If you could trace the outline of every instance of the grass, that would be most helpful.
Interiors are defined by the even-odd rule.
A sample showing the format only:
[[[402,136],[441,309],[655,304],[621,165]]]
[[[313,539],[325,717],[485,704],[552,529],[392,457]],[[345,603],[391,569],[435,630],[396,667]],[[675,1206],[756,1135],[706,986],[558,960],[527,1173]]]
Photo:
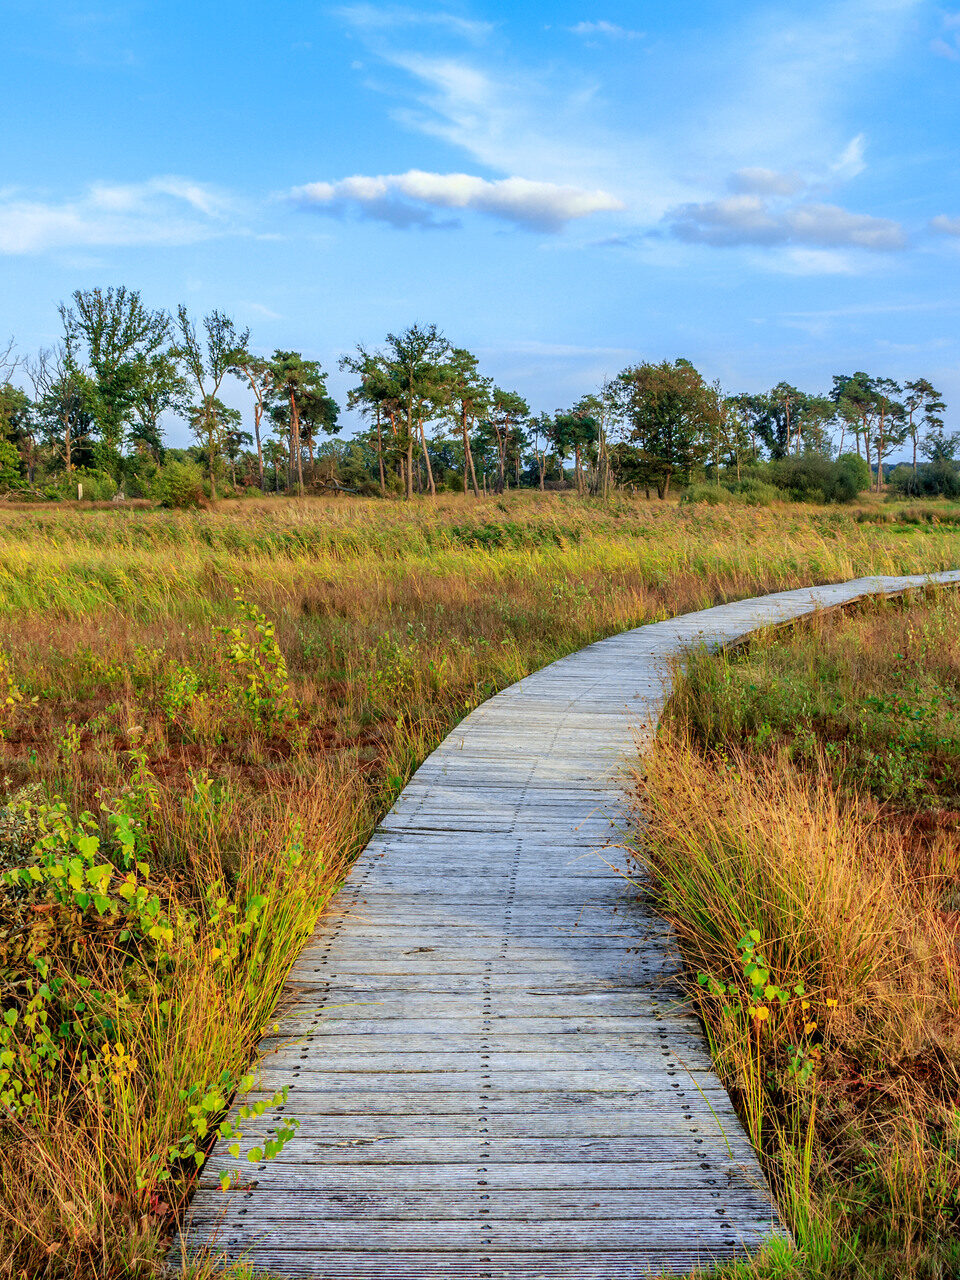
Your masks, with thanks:
[[[895,526],[858,521],[856,513],[798,508],[705,511],[629,501],[598,505],[561,495],[524,494],[477,504],[451,497],[418,506],[319,500],[229,504],[195,515],[142,510],[0,512],[0,772],[8,802],[0,814],[0,963],[4,1018],[0,1031],[0,1100],[7,1110],[0,1142],[0,1277],[156,1277],[196,1171],[248,1066],[298,948],[375,823],[419,761],[472,706],[533,669],[614,631],[728,599],[867,573],[936,570],[960,563],[960,531],[947,524]],[[241,1166],[247,1144],[235,1134]]]
[[[658,902],[679,932],[691,993],[702,1014],[718,1065],[767,1168],[799,1249],[732,1270],[731,1275],[941,1280],[960,1274],[960,844],[960,724],[960,593],[930,591],[904,603],[872,603],[855,614],[826,615],[787,634],[769,634],[733,656],[695,656],[681,677],[638,789],[648,826],[638,856],[649,869]]]

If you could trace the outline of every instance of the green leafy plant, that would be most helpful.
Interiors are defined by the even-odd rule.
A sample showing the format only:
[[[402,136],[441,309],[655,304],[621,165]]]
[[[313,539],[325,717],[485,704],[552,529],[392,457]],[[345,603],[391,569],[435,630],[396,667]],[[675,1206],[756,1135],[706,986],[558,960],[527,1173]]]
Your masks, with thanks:
[[[286,661],[276,640],[274,624],[236,590],[233,597],[242,619],[236,625],[220,629],[227,641],[228,658],[238,677],[237,697],[241,706],[257,727],[268,729],[295,720],[296,708],[290,693]]]

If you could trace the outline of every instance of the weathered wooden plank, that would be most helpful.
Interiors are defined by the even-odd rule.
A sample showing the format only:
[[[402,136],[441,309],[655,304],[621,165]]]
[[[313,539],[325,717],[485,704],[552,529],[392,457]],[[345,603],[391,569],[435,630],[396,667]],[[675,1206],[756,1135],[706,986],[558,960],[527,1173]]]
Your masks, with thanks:
[[[533,1280],[637,1280],[641,1276],[664,1276],[662,1250],[656,1248],[583,1252],[562,1250],[514,1251],[507,1253],[479,1245],[469,1252],[418,1251],[412,1250],[386,1252],[381,1248],[363,1252],[354,1250],[324,1253],[309,1247],[268,1248],[258,1242],[255,1246],[256,1265],[276,1277],[321,1277],[325,1280],[515,1280],[526,1276]],[[676,1237],[677,1243],[670,1254],[670,1271],[685,1274],[694,1269],[747,1256],[761,1241],[750,1237],[745,1242],[730,1233],[729,1238],[698,1249],[690,1245],[690,1228]],[[226,1259],[248,1259],[251,1246],[217,1242]]]
[[[520,1032],[507,1036],[498,1031],[486,1031],[478,1027],[472,1034],[431,1032],[418,1035],[403,1028],[388,1032],[378,1027],[375,1038],[368,1032],[357,1032],[347,1023],[338,1030],[317,1031],[316,1039],[306,1031],[295,1037],[278,1037],[264,1042],[264,1048],[275,1062],[287,1054],[300,1055],[306,1048],[325,1043],[337,1054],[426,1054],[489,1054],[491,1043],[497,1052],[547,1055],[563,1052],[567,1044],[574,1045],[578,1054],[607,1052],[613,1049],[635,1060],[637,1054],[656,1052],[662,1054],[665,1061],[691,1061],[691,1055],[702,1056],[704,1052],[702,1034],[696,1025],[683,1030],[672,1026],[659,1035],[654,1021],[646,1032],[616,1032],[605,1034],[588,1034],[578,1029],[564,1033],[524,1034]],[[545,1064],[552,1059],[545,1056],[537,1058]]]
[[[385,1071],[356,1069],[345,1071],[323,1068],[324,1060],[332,1066],[337,1061],[326,1054],[316,1060],[305,1060],[303,1067],[287,1066],[274,1071],[266,1061],[256,1073],[263,1092],[273,1092],[287,1085],[298,1092],[312,1090],[323,1092],[362,1088],[365,1081],[371,1089],[405,1090],[410,1093],[479,1090],[495,1079],[499,1088],[515,1092],[559,1091],[566,1088],[579,1092],[636,1092],[659,1089],[665,1083],[675,1086],[680,1095],[708,1087],[697,1077],[701,1075],[712,1076],[711,1072],[676,1073],[670,1081],[663,1079],[669,1074],[659,1063],[618,1071],[595,1068],[575,1070],[565,1067],[556,1070],[516,1069],[481,1070],[456,1070],[438,1063],[432,1069]],[[726,1095],[718,1081],[715,1087],[719,1095]]]
[[[407,1013],[376,1007],[372,1011],[383,1016],[371,1017],[369,1008],[354,1014],[348,1009],[316,1007],[312,1009],[304,1003],[279,1020],[282,1039],[309,1034],[321,1042],[324,1036],[381,1036],[389,1038],[380,1042],[390,1045],[390,1037],[461,1036],[495,1035],[502,1044],[516,1036],[545,1036],[554,1037],[604,1035],[626,1036],[654,1034],[667,1035],[664,1015],[652,1012],[644,1016],[629,1014],[540,1017],[511,1017],[496,1013],[486,1020],[477,1010],[473,1016],[411,1018]],[[701,1029],[698,1019],[682,1009],[665,1013],[670,1028],[700,1039]],[[278,1037],[267,1035],[262,1043],[267,1050]],[[403,1027],[390,1027],[398,1018],[402,1019]]]
[[[783,593],[700,612],[612,637],[538,672],[475,710],[426,761],[392,808],[291,973],[279,1033],[268,1038],[253,1097],[286,1085],[289,1099],[247,1127],[247,1142],[268,1136],[281,1117],[299,1116],[302,1127],[275,1161],[246,1166],[241,1185],[226,1198],[216,1190],[217,1175],[237,1164],[218,1146],[203,1173],[189,1249],[202,1244],[222,1226],[214,1246],[275,1273],[333,1280],[493,1279],[616,1280],[744,1255],[780,1231],[752,1149],[712,1068],[698,1026],[675,986],[678,952],[668,929],[608,865],[628,862],[616,845],[625,821],[620,795],[622,763],[652,731],[670,685],[672,660],[690,645],[732,643],[754,629],[872,593],[904,590],[922,579],[876,579]]]
[[[574,1136],[578,1138],[621,1138],[662,1137],[675,1131],[687,1133],[718,1129],[718,1121],[707,1102],[698,1095],[686,1098],[681,1110],[671,1094],[654,1103],[648,1099],[639,1111],[627,1113],[613,1106],[543,1111],[516,1111],[501,1115],[496,1108],[481,1112],[478,1107],[453,1114],[396,1113],[388,1117],[381,1114],[317,1115],[299,1108],[301,1118],[309,1114],[310,1139],[356,1146],[371,1140],[383,1141],[401,1138],[474,1138],[478,1135],[538,1139]],[[245,1149],[260,1145],[261,1136],[274,1133],[280,1116],[268,1112],[264,1117],[243,1127]]]
[[[487,1247],[501,1249],[542,1249],[545,1228],[538,1222],[484,1218],[468,1222],[444,1220],[409,1222],[400,1219],[390,1223],[388,1232],[383,1222],[343,1219],[332,1221],[300,1220],[295,1229],[296,1246],[330,1254],[352,1249],[367,1250],[384,1249],[384,1239],[388,1236],[392,1252],[417,1247],[437,1251],[461,1251],[482,1241]],[[548,1224],[552,1248],[587,1251],[610,1246],[615,1235],[618,1248],[660,1248],[664,1239],[681,1238],[690,1231],[689,1218],[677,1209],[668,1220],[617,1219],[614,1229],[606,1222],[587,1219],[555,1219]],[[696,1231],[705,1246],[718,1245],[731,1234],[733,1223],[717,1215],[701,1215]],[[281,1249],[290,1243],[291,1228],[286,1222],[269,1219],[259,1233],[257,1250]],[[770,1234],[771,1222],[769,1212],[760,1217],[738,1213],[737,1231],[758,1241]],[[246,1224],[235,1234],[240,1244],[246,1236]]]
[[[485,1162],[481,1172],[476,1161],[438,1165],[357,1165],[268,1163],[263,1170],[240,1163],[240,1187],[254,1195],[258,1189],[296,1192],[307,1191],[319,1195],[347,1190],[408,1191],[445,1190],[454,1202],[462,1190],[518,1190],[535,1194],[566,1190],[603,1192],[615,1190],[680,1189],[692,1195],[717,1186],[757,1191],[757,1181],[736,1164],[721,1170],[699,1159],[683,1160],[673,1153],[668,1159],[651,1158],[640,1162],[526,1163],[517,1164]],[[238,1162],[219,1156],[204,1170],[200,1184],[206,1195],[195,1203],[199,1206],[224,1205],[219,1179],[219,1170],[238,1170]]]
[[[647,1041],[645,1047],[632,1050],[607,1041],[601,1047],[532,1049],[525,1051],[502,1050],[492,1037],[486,1046],[481,1039],[476,1046],[468,1049],[416,1049],[396,1050],[380,1049],[372,1045],[365,1051],[335,1045],[328,1048],[327,1057],[334,1053],[338,1074],[374,1072],[384,1077],[397,1073],[413,1072],[421,1075],[435,1072],[468,1073],[473,1070],[497,1072],[498,1078],[505,1079],[512,1073],[544,1076],[564,1072],[572,1078],[578,1073],[589,1072],[594,1063],[601,1057],[606,1072],[636,1072],[638,1062],[647,1062],[643,1078],[652,1081],[662,1068],[670,1078],[687,1070],[713,1071],[709,1054],[700,1052],[695,1066],[685,1052],[696,1053],[695,1047],[661,1049],[657,1043]],[[299,1070],[301,1078],[312,1079],[312,1068],[317,1056],[313,1045],[302,1041],[273,1050],[263,1063],[263,1073],[272,1077],[284,1070]]]
[[[678,1195],[648,1179],[646,1187],[608,1190],[602,1197],[585,1197],[579,1190],[539,1191],[495,1191],[473,1187],[464,1190],[455,1198],[430,1190],[387,1191],[383,1190],[302,1191],[257,1189],[257,1203],[267,1208],[275,1222],[296,1222],[304,1217],[320,1223],[346,1217],[354,1221],[431,1220],[474,1220],[490,1215],[494,1203],[496,1218],[551,1222],[581,1218],[623,1219],[648,1222],[676,1221],[678,1210],[716,1216],[723,1212],[750,1212],[759,1209],[757,1192],[747,1188],[683,1189]],[[254,1191],[238,1188],[222,1194],[220,1205],[213,1199],[207,1221],[238,1222],[239,1211],[248,1207]],[[656,1190],[657,1196],[640,1194]]]

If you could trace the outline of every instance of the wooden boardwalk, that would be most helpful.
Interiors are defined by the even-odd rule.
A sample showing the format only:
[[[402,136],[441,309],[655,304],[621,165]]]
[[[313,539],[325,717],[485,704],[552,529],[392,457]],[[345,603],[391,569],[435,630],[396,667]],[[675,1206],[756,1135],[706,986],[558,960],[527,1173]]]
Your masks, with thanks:
[[[869,579],[743,601],[620,634],[563,659],[496,696],[469,715],[416,772],[359,860],[292,970],[281,1035],[265,1042],[259,1085],[267,1093],[288,1085],[287,1113],[300,1119],[300,1130],[275,1161],[245,1167],[246,1184],[222,1194],[219,1175],[239,1163],[218,1147],[211,1156],[192,1206],[187,1244],[192,1251],[210,1241],[229,1258],[245,1257],[268,1273],[342,1280],[428,1280],[433,1277],[601,1280],[677,1271],[750,1252],[781,1230],[755,1156],[711,1064],[699,1023],[684,1007],[675,980],[678,958],[669,929],[624,892],[624,883],[596,854],[622,821],[619,765],[635,754],[637,731],[655,723],[668,689],[670,660],[696,643],[729,643],[761,627],[872,593],[894,593],[931,579]],[[243,1148],[274,1128],[279,1116],[268,1111]]]

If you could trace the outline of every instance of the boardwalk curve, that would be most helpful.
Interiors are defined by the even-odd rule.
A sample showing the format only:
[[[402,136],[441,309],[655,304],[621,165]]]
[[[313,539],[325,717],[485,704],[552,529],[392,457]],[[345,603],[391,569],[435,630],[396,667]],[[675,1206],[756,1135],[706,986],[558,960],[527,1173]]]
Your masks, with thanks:
[[[277,1160],[246,1168],[247,1183],[223,1194],[218,1177],[238,1163],[218,1146],[204,1169],[189,1217],[187,1250],[206,1244],[273,1274],[341,1280],[459,1278],[601,1280],[673,1272],[748,1253],[781,1230],[755,1155],[711,1064],[699,1023],[678,1000],[676,947],[665,923],[625,898],[623,882],[594,855],[623,815],[619,769],[635,752],[636,732],[655,723],[669,690],[670,661],[695,644],[727,645],[758,629],[872,594],[894,594],[928,582],[960,582],[955,573],[899,578],[869,578],[737,602],[621,633],[551,664],[478,707],[424,762],[387,815],[291,971],[281,1034],[265,1041],[258,1086],[267,1093],[289,1085],[287,1108],[302,1124]],[[258,1133],[267,1135],[279,1118],[268,1112]]]

